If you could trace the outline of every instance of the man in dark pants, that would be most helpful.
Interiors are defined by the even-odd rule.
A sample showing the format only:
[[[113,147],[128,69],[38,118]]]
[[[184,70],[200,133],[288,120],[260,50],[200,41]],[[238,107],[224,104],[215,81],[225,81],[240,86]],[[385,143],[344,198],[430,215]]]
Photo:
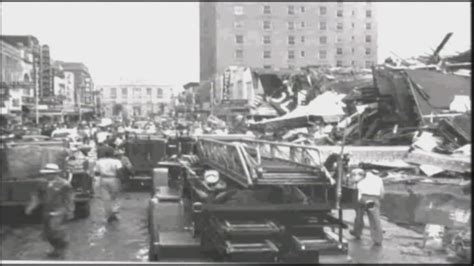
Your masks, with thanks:
[[[46,239],[53,247],[53,251],[48,254],[49,257],[64,258],[64,252],[68,245],[68,243],[64,226],[65,221],[73,217],[74,209],[74,198],[73,189],[69,182],[60,176],[61,172],[62,172],[56,164],[47,164],[40,172],[40,174],[44,175],[48,181],[46,189],[41,189],[32,195],[30,204],[26,207],[25,212],[28,215],[42,203],[43,209],[43,234]]]
[[[383,180],[373,171],[366,172],[362,169],[358,168],[353,170],[351,174],[354,182],[355,182],[358,190],[358,197],[359,201],[356,208],[356,215],[354,223],[354,230],[349,231],[356,239],[360,239],[361,234],[364,227],[364,214],[367,213],[369,219],[371,236],[375,246],[381,246],[383,239],[383,232],[380,219],[380,200],[383,196],[384,192]]]

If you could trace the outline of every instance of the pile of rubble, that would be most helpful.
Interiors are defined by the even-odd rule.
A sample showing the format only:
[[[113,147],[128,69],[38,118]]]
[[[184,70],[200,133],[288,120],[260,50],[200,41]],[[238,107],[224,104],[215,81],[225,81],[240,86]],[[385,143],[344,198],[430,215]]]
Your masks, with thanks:
[[[279,117],[252,123],[249,127],[260,134],[260,138],[318,146],[323,162],[331,153],[339,153],[343,144],[352,166],[360,166],[379,170],[386,185],[386,198],[382,201],[381,212],[392,221],[412,225],[425,225],[430,228],[441,226],[445,235],[443,247],[459,248],[460,243],[470,246],[471,200],[471,97],[470,51],[443,59],[438,57],[439,47],[434,55],[423,60],[387,60],[386,64],[374,67],[369,72],[356,70],[309,67],[289,78],[286,84],[294,94],[306,96]]]

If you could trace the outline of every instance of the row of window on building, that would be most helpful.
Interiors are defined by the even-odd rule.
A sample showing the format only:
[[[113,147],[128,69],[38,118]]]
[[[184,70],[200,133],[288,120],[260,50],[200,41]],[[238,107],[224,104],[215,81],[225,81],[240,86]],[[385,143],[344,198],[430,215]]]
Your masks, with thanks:
[[[235,35],[235,43],[238,44],[244,44],[244,35],[237,34],[239,35]],[[296,41],[296,37],[294,35],[290,35],[287,37],[288,43],[287,41],[288,45],[295,45]],[[271,36],[269,35],[265,35],[262,40],[263,44],[271,44]],[[327,36],[320,36],[319,39],[319,44],[327,44],[328,40]],[[365,42],[367,43],[371,43],[372,41],[372,36],[370,35],[366,35],[365,38]],[[337,35],[336,39],[336,43],[341,43],[342,41],[342,37]],[[303,45],[304,44],[306,39],[305,36],[300,36],[300,41]],[[352,41],[355,41],[355,36],[352,36]]]
[[[240,59],[244,58],[244,50],[240,49],[236,49],[238,50],[235,50],[235,58]],[[323,59],[327,59],[327,50],[320,50],[318,54],[318,58]],[[263,51],[263,58],[266,59],[270,59],[272,58],[271,51],[267,50]],[[287,53],[287,58],[290,59],[295,59],[295,51],[293,50],[288,50]],[[344,54],[343,49],[344,48],[336,48],[336,55],[340,55],[341,56]],[[365,48],[365,55],[372,55],[372,49],[370,48]],[[304,51],[300,51],[300,55],[301,59],[306,57],[306,52]],[[355,52],[355,48],[351,48],[351,53],[354,54]]]
[[[336,67],[345,67],[349,66],[348,64],[344,64],[344,61],[340,60],[337,60],[336,63]],[[364,67],[366,68],[370,68],[375,64],[371,61],[368,60],[364,62]],[[264,65],[263,68],[266,69],[273,69],[273,66],[271,65]],[[296,68],[295,65],[289,64],[288,65],[288,69],[294,69]],[[352,60],[354,61],[350,61],[350,65],[353,66],[357,66],[356,61]],[[318,64],[323,65],[325,65],[329,66],[330,64],[326,62],[322,61]],[[348,61],[347,63],[349,63]]]
[[[287,7],[287,14],[290,15],[296,15],[297,11],[298,10],[301,15],[302,14],[306,13],[306,6],[301,6],[297,9],[295,5],[290,5],[288,6]],[[234,6],[234,14],[238,16],[244,15],[244,7],[242,6]],[[266,15],[271,15],[272,13],[272,7],[269,5],[263,5],[262,8],[262,13]],[[328,8],[325,6],[320,6],[319,9],[319,15],[324,16],[328,14]],[[336,16],[339,17],[344,17],[344,10],[339,8],[336,12]],[[364,11],[367,18],[371,18],[372,16],[372,10],[368,9]],[[356,16],[355,10],[352,10],[352,16]]]
[[[272,21],[266,20],[262,21],[262,26],[263,30],[269,31],[273,29]],[[234,22],[234,28],[237,29],[243,29],[245,25],[243,20],[239,20]],[[328,30],[328,25],[327,21],[320,21],[319,24],[319,30],[323,31]],[[287,29],[290,30],[295,30],[296,28],[297,23],[293,21],[288,21],[287,24]],[[344,23],[342,22],[337,22],[336,25],[336,30],[341,31],[345,30],[344,29]],[[298,23],[300,29],[305,29],[307,26],[305,21],[302,21]],[[372,28],[372,23],[370,22],[366,22],[365,25],[365,29],[367,30],[371,30]],[[353,21],[351,24],[351,29],[355,29],[356,25]]]
[[[152,97],[152,88],[146,88],[146,94],[143,94],[141,88],[134,88],[133,91],[133,98]],[[129,89],[127,88],[122,88],[120,89],[121,93],[121,97],[124,98],[128,98],[129,96]],[[110,88],[110,98],[117,98],[117,88]],[[163,98],[163,90],[160,88],[156,88],[157,93],[156,94],[156,98],[160,98],[159,99]],[[101,89],[102,94],[103,93],[103,89]]]

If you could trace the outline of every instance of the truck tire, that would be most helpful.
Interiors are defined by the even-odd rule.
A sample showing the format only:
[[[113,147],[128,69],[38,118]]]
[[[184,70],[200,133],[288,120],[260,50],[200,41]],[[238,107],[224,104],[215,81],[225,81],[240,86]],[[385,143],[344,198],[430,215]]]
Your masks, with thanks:
[[[90,216],[90,202],[88,201],[84,202],[76,202],[75,205],[74,217],[75,219],[79,219],[86,218]]]

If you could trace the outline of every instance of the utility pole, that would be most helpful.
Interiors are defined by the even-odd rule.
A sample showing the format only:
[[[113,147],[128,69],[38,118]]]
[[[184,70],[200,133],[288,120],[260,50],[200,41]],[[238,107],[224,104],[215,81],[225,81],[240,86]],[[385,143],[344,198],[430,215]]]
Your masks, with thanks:
[[[79,117],[79,121],[82,121],[81,103],[81,93],[82,85],[81,87],[80,85],[79,90],[76,91],[76,96],[78,109]]]
[[[35,121],[37,126],[39,123],[39,112],[38,108],[39,98],[39,90],[38,86],[35,86]]]
[[[213,115],[214,99],[214,81],[211,81],[210,96],[210,111],[211,115]]]

